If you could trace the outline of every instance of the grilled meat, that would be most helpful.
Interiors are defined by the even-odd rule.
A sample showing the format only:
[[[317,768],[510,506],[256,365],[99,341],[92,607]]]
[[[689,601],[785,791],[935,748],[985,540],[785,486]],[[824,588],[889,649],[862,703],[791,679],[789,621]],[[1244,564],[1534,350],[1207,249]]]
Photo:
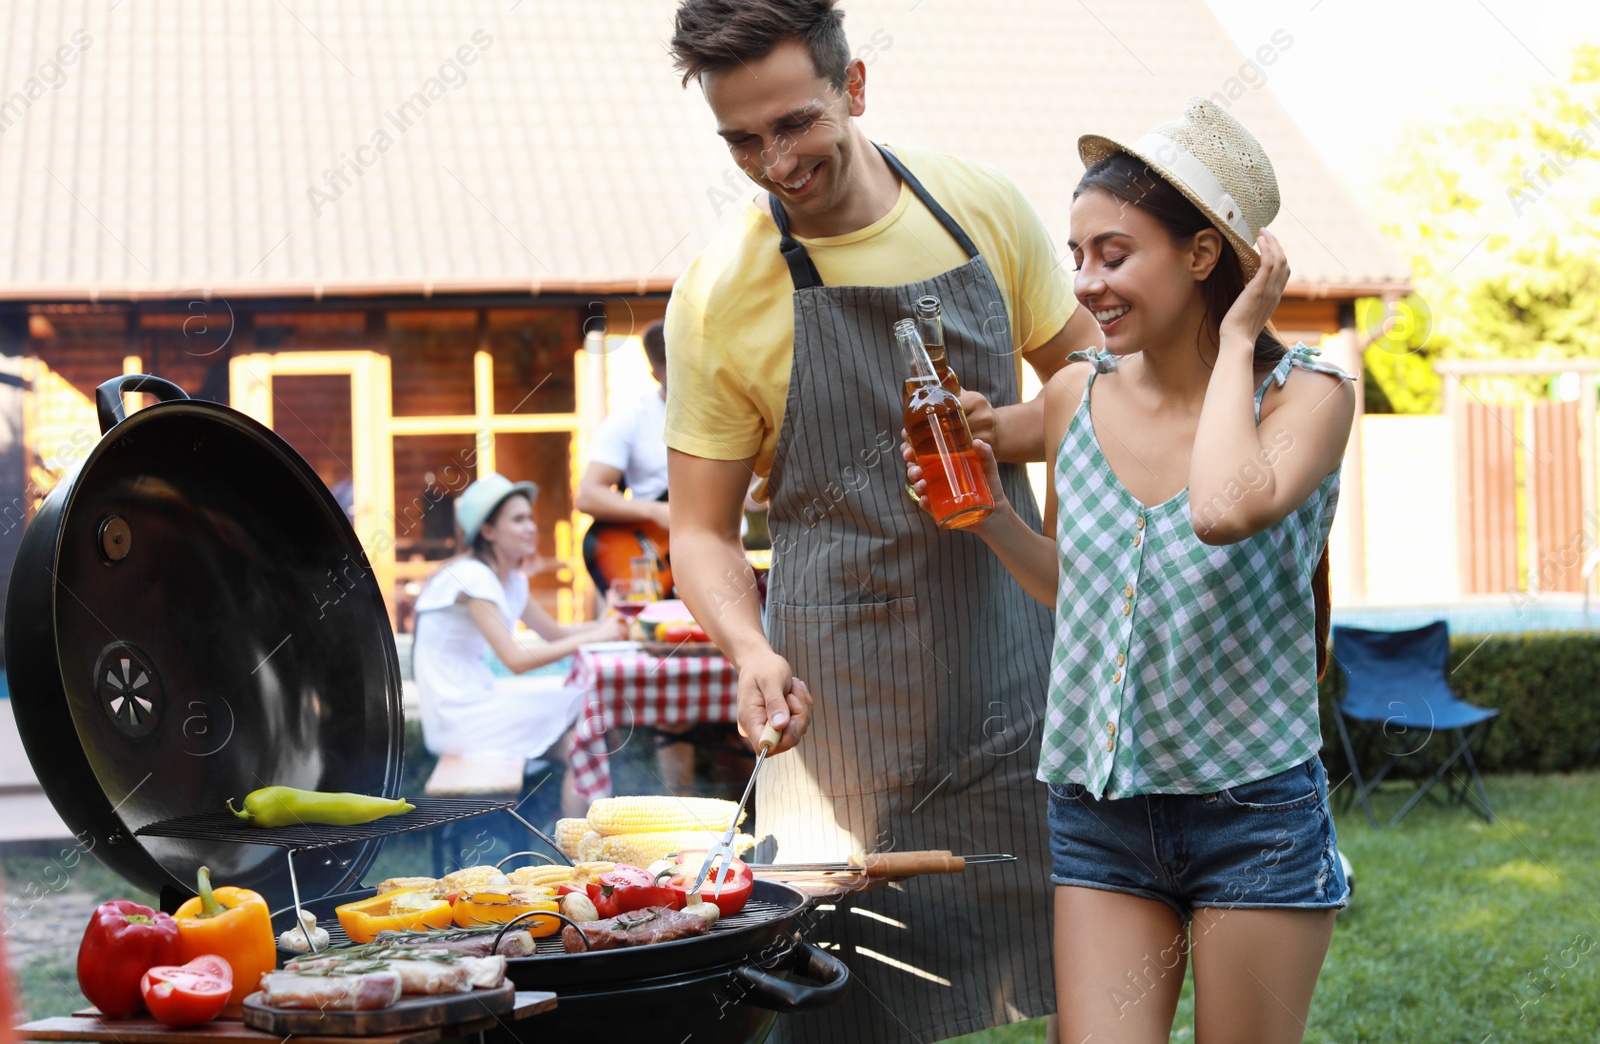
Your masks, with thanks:
[[[470,934],[456,934],[448,931],[430,932],[405,932],[383,931],[373,940],[377,944],[415,946],[442,949],[465,956],[478,957],[489,956],[495,940],[495,932],[474,932]],[[524,930],[513,929],[506,932],[497,954],[508,957],[530,956],[537,951],[531,934]]]
[[[567,953],[584,952],[583,940],[587,939],[590,950],[606,950],[664,942],[705,934],[710,930],[706,920],[698,915],[663,907],[648,907],[614,917],[580,924],[577,928],[566,926],[562,932],[563,947]]]
[[[260,980],[265,1003],[273,1007],[291,1009],[338,1010],[360,1011],[386,1008],[398,1001],[401,995],[401,981],[398,975],[388,971],[354,975],[322,975],[280,971],[265,973]]]

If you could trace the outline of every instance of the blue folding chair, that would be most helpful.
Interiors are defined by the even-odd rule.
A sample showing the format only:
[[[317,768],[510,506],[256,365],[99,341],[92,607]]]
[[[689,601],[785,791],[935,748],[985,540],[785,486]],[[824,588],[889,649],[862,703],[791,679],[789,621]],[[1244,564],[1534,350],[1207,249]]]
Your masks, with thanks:
[[[1334,717],[1356,786],[1353,800],[1361,804],[1370,823],[1377,826],[1368,797],[1400,761],[1425,749],[1436,734],[1452,735],[1456,746],[1442,760],[1430,777],[1419,780],[1417,790],[1389,822],[1397,823],[1442,779],[1454,800],[1466,801],[1469,785],[1476,790],[1480,813],[1491,823],[1495,820],[1472,751],[1492,726],[1500,711],[1476,707],[1459,699],[1448,686],[1446,675],[1449,647],[1447,624],[1441,620],[1416,629],[1400,631],[1375,631],[1343,626],[1333,626],[1333,658],[1345,675],[1346,687]],[[1397,744],[1384,751],[1389,757],[1373,776],[1364,780],[1346,719]],[[1463,782],[1451,769],[1459,761],[1466,765],[1470,781]]]

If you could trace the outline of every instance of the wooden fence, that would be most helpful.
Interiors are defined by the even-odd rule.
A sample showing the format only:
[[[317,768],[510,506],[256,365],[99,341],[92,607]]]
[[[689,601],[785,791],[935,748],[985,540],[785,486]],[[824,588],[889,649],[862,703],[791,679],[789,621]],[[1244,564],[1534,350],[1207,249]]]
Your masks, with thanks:
[[[1445,408],[1454,432],[1459,566],[1462,594],[1584,590],[1583,559],[1595,545],[1596,383],[1600,361],[1539,362],[1516,360],[1442,362],[1436,366],[1445,379]],[[1549,377],[1559,373],[1577,373],[1577,398],[1568,402],[1526,398],[1515,405],[1488,401],[1466,378]]]

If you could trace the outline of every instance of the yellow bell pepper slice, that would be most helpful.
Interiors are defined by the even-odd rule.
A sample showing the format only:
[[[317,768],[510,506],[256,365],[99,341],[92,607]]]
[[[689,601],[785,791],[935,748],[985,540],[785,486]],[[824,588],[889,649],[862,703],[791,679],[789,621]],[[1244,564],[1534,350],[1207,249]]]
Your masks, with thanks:
[[[384,930],[411,931],[450,927],[452,923],[452,908],[450,903],[442,898],[426,899],[416,895],[417,890],[386,893],[336,907],[335,914],[351,941],[362,943],[372,942]],[[405,901],[400,897],[413,897]]]
[[[490,924],[502,924],[526,913],[553,913],[558,911],[557,903],[552,899],[529,895],[525,892],[518,894],[502,892],[480,892],[458,897],[454,905],[453,922],[460,927],[473,927]],[[516,928],[528,931],[534,938],[554,934],[562,923],[555,917],[538,917],[518,924]]]

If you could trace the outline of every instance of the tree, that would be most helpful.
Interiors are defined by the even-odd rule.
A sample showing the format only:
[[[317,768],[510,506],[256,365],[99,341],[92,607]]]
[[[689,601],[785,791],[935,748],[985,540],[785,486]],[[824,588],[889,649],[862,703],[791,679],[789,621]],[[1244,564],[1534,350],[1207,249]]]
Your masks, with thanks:
[[[1550,359],[1600,356],[1600,45],[1578,46],[1563,81],[1533,86],[1490,109],[1457,113],[1437,127],[1417,127],[1394,151],[1375,203],[1379,223],[1412,264],[1416,291],[1403,335],[1380,337],[1367,352],[1368,371],[1399,413],[1437,408],[1437,380],[1430,368],[1434,358],[1491,358]]]

